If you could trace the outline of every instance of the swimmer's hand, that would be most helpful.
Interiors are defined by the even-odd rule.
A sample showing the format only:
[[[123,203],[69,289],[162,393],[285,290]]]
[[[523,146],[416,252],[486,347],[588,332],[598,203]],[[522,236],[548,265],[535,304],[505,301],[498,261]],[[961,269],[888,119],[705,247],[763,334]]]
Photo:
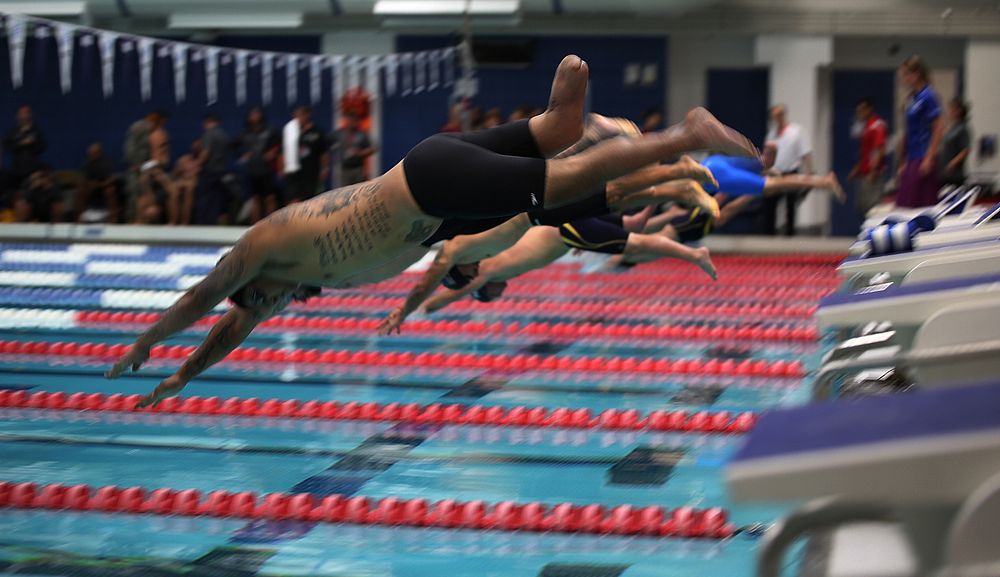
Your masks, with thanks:
[[[176,375],[172,375],[162,381],[153,392],[143,398],[136,404],[136,408],[155,407],[158,403],[167,398],[175,396],[188,384]]]
[[[401,326],[404,320],[403,310],[398,308],[388,316],[378,328],[378,334],[381,336],[387,336],[393,333],[400,334],[401,330]]]
[[[118,377],[131,365],[132,372],[136,372],[148,359],[150,354],[150,347],[137,342],[129,350],[111,369],[105,372],[105,377],[109,379],[114,379]]]

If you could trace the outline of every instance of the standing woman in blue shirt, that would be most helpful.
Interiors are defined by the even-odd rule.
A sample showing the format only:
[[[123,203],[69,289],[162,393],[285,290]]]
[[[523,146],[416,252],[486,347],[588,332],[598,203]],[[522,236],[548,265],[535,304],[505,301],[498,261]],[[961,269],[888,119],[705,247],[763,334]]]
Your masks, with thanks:
[[[939,170],[937,166],[937,156],[943,133],[943,124],[938,96],[930,85],[928,66],[919,56],[911,56],[900,66],[900,80],[911,93],[906,108],[905,132],[900,140],[897,205],[903,207],[921,207],[936,204],[939,185]]]

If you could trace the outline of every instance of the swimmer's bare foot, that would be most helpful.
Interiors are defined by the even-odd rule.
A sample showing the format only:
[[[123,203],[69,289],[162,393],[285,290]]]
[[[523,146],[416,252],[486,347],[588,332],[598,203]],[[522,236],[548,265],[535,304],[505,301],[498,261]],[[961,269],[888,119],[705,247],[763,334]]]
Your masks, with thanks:
[[[711,277],[713,281],[717,281],[717,273],[714,265],[711,260],[709,249],[706,247],[692,248],[692,254],[689,262],[696,265],[704,271]]]
[[[683,177],[692,179],[703,185],[709,184],[718,189],[718,183],[711,171],[705,166],[691,158],[690,156],[684,155],[675,165],[681,170]]]
[[[760,152],[750,141],[747,137],[722,123],[705,108],[699,107],[693,109],[687,113],[683,124],[685,131],[693,138],[693,145],[692,150],[707,150],[714,151],[727,155],[760,158]]]
[[[692,180],[685,181],[686,187],[685,199],[684,203],[691,207],[698,207],[710,214],[713,220],[719,219],[721,212],[720,208],[715,198],[704,190],[699,183]]]
[[[548,106],[544,113],[530,119],[529,126],[543,156],[550,158],[578,141],[583,133],[583,114],[589,71],[586,63],[576,55],[569,55],[562,60],[557,69],[552,84]]]
[[[642,211],[633,215],[622,215],[623,227],[626,231],[636,233],[641,233],[644,229],[648,221],[653,215],[655,208],[653,205],[646,206]]]
[[[824,187],[829,189],[834,195],[838,202],[842,205],[846,200],[846,195],[835,173],[831,171],[830,173],[826,175],[825,180]]]

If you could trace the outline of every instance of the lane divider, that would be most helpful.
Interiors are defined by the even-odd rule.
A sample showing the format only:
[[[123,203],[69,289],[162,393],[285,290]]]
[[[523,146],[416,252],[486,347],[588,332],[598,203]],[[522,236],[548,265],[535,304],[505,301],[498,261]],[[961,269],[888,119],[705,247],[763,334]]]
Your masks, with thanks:
[[[239,347],[227,356],[227,360],[289,364],[319,364],[434,367],[528,371],[566,371],[613,372],[682,375],[715,375],[781,378],[800,378],[806,375],[801,361],[746,359],[657,359],[638,357],[578,357],[530,354],[501,354],[385,352],[312,349],[295,349]],[[93,357],[117,359],[129,349],[128,344],[22,341],[0,341],[0,354],[51,356]],[[150,350],[150,359],[185,359],[195,352],[197,346],[157,345]]]
[[[713,433],[718,434],[744,434],[754,426],[758,416],[749,411],[734,415],[727,411],[712,412],[702,411],[695,412],[655,410],[646,414],[634,409],[608,409],[595,416],[588,408],[555,408],[517,406],[511,407],[433,403],[429,405],[367,402],[307,401],[273,399],[201,397],[195,396],[167,398],[152,409],[135,409],[142,395],[133,395],[91,393],[35,392],[0,390],[0,407],[76,411],[160,413],[357,421],[372,421],[443,425],[482,425],[514,427]]]
[[[439,320],[409,320],[404,327],[406,332],[445,334],[463,333],[524,335],[567,338],[594,337],[606,338],[623,337],[720,341],[718,340],[787,341],[814,342],[820,337],[817,328],[804,326],[764,326],[745,324],[730,326],[635,325],[625,324],[585,323],[502,322]],[[287,315],[272,318],[260,324],[260,328],[334,330],[372,332],[382,323],[380,319],[345,317],[334,318]],[[72,312],[75,326],[133,324],[149,325],[158,321],[162,315],[155,313],[92,311],[62,311]],[[38,311],[31,309],[0,309],[0,324],[9,317],[26,323],[38,316]],[[216,324],[221,315],[209,315],[199,320],[195,326],[205,327]]]
[[[333,434],[365,438],[385,431],[385,422],[352,420],[327,420],[315,418],[257,418],[234,415],[213,415],[153,412],[144,412],[140,421],[134,412],[94,411],[67,411],[25,408],[0,408],[0,421],[43,421],[95,424],[155,426],[179,427],[190,429],[260,430],[299,431],[318,434]],[[634,447],[639,434],[643,435],[643,442],[654,445],[693,446],[700,450],[723,450],[739,440],[737,436],[694,432],[674,431],[587,429],[498,426],[500,425],[445,426],[435,433],[434,440],[446,443],[461,442],[491,445],[502,444],[507,445],[557,447],[569,446],[576,447],[589,442],[599,442],[602,447]],[[426,438],[426,428],[423,424],[396,423],[393,435],[401,439]]]
[[[458,529],[516,531],[720,539],[731,537],[738,529],[728,521],[728,512],[721,508],[698,509],[683,507],[670,510],[655,506],[639,507],[621,505],[610,508],[595,504],[585,505],[562,503],[550,507],[540,502],[518,503],[507,501],[490,503],[480,500],[465,502],[448,499],[432,502],[422,498],[404,499],[393,496],[375,499],[365,496],[328,495],[320,499],[309,493],[268,493],[212,491],[204,495],[196,489],[177,490],[166,488],[150,490],[140,487],[100,486],[0,482],[0,507],[31,509],[110,512],[116,513],[281,520],[369,525],[423,527]]]

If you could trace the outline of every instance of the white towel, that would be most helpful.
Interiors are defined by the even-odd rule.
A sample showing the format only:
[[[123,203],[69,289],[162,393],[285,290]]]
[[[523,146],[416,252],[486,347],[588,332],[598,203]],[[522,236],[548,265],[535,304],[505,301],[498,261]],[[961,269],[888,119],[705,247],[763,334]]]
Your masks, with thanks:
[[[284,174],[290,174],[299,171],[301,167],[299,156],[300,125],[297,119],[292,119],[283,127],[283,142]]]

